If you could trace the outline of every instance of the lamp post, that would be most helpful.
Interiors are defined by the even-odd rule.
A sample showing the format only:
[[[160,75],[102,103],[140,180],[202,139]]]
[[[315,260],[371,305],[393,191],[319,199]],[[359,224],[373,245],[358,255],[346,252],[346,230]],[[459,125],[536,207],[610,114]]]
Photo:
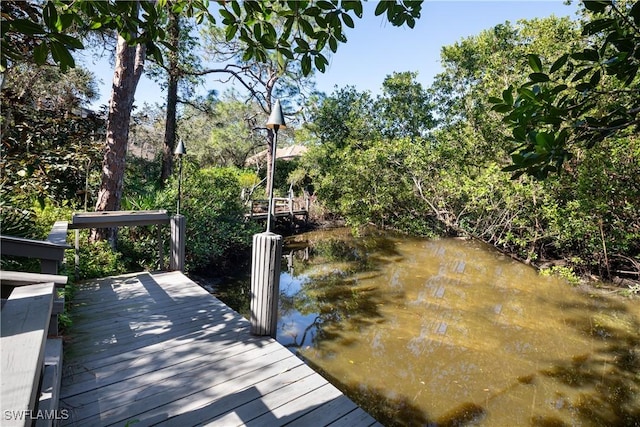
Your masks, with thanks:
[[[186,149],[183,140],[179,139],[178,144],[173,154],[178,155],[179,163],[178,191],[176,215],[172,217],[170,222],[171,228],[171,243],[170,266],[170,270],[174,271],[177,270],[184,271],[185,249],[186,227],[186,220],[184,216],[180,214],[181,194],[182,172],[182,158],[186,153]]]
[[[279,100],[276,100],[266,125],[267,129],[272,129],[274,133],[274,140],[272,146],[272,150],[270,174],[268,190],[269,200],[267,222],[267,232],[270,232],[270,228],[273,214],[273,189],[275,173],[275,165],[277,149],[278,131],[281,128],[286,128],[286,126],[281,106]]]
[[[270,178],[268,186],[269,198],[269,209],[267,217],[267,229],[265,233],[261,233],[253,235],[251,287],[251,333],[255,335],[276,337],[280,273],[282,258],[283,237],[270,232],[273,213],[273,187],[278,130],[286,127],[280,103],[276,100],[266,125],[267,129],[273,129],[274,137],[272,152]]]
[[[179,162],[179,166],[178,189],[177,208],[176,212],[178,216],[180,213],[181,192],[182,172],[182,158],[186,153],[186,149],[183,140],[179,138],[178,144],[174,152],[174,154],[178,156]]]

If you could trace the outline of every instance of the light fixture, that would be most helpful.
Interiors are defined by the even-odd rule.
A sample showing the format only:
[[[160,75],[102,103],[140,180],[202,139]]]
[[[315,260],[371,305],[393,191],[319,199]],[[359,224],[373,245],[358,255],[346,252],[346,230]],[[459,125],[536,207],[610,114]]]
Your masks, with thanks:
[[[181,156],[186,154],[186,149],[184,143],[182,139],[179,139],[178,144],[174,152],[175,155]]]
[[[280,102],[279,100],[276,100],[266,125],[267,128],[272,129],[277,132],[279,128],[286,128],[286,125]]]
[[[174,154],[178,156],[179,160],[179,168],[178,187],[178,191],[177,206],[176,215],[180,215],[181,192],[182,174],[182,158],[186,153],[186,148],[182,139],[180,138],[177,145],[176,150],[175,148]]]

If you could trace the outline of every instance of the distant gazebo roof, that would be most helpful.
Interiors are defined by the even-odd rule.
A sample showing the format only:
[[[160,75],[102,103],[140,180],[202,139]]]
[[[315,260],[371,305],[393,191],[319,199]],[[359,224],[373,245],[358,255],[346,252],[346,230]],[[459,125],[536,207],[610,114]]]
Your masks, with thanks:
[[[286,160],[290,160],[301,156],[308,150],[307,147],[300,145],[294,145],[286,147],[276,149],[276,159]],[[249,166],[252,165],[260,164],[266,161],[267,151],[266,149],[250,157],[246,160],[245,165]]]

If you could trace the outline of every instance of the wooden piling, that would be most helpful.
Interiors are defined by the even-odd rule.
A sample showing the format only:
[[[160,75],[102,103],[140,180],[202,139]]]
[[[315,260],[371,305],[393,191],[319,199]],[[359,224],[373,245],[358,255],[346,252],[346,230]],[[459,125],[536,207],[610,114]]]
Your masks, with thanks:
[[[169,267],[171,271],[184,271],[185,253],[186,225],[186,218],[182,215],[178,214],[173,216],[170,222],[171,232],[170,263]]]
[[[252,264],[251,287],[251,320],[251,333],[255,335],[276,337],[280,275],[283,241],[282,236],[269,232],[253,235]]]

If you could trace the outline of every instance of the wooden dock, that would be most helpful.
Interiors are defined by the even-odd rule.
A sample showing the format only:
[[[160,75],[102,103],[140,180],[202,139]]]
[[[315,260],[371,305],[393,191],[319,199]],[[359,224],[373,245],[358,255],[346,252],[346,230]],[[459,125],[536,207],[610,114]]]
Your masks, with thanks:
[[[73,324],[66,344],[60,406],[68,416],[61,425],[130,426],[164,425],[187,426],[203,425],[224,426],[250,425],[261,426],[367,426],[380,424],[273,338],[250,336],[248,321],[179,272],[166,273],[140,273],[97,280],[81,285],[74,299]]]

